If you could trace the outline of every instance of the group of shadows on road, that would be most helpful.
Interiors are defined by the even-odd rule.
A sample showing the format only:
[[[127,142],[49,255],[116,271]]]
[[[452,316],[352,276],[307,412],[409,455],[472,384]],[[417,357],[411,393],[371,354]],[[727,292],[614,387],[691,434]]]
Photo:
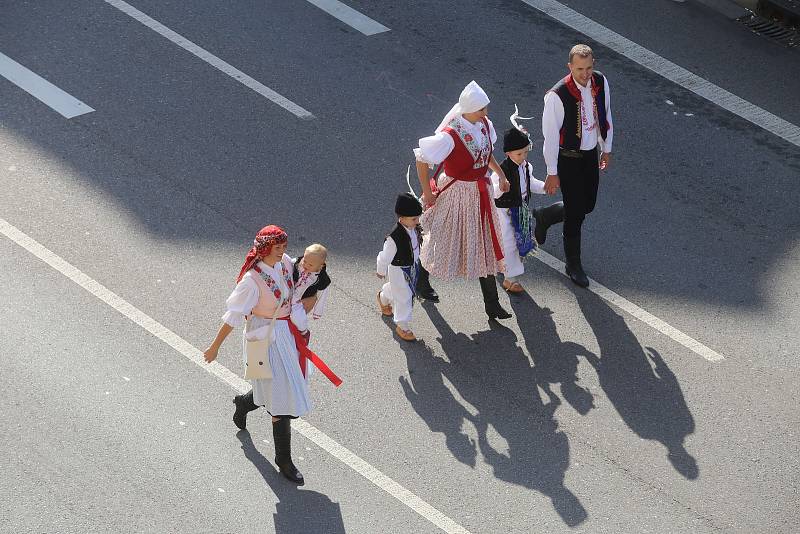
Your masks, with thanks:
[[[411,405],[433,432],[443,433],[448,448],[457,460],[474,468],[480,454],[498,479],[534,490],[548,497],[566,525],[577,526],[589,517],[579,498],[563,484],[569,464],[569,443],[553,414],[562,401],[552,388],[559,383],[562,398],[583,416],[595,407],[592,393],[578,384],[577,369],[581,357],[596,369],[601,388],[627,426],[639,437],[664,444],[667,461],[686,479],[696,479],[699,473],[696,461],[684,446],[685,437],[694,432],[694,421],[677,380],[658,352],[649,347],[642,347],[621,316],[598,296],[563,283],[572,292],[597,340],[600,354],[595,354],[577,343],[561,341],[550,309],[541,307],[527,292],[510,297],[530,359],[512,330],[492,320],[489,329],[470,336],[453,331],[432,303],[422,303],[436,329],[446,360],[437,356],[423,343],[400,343],[406,355],[410,380],[400,376],[400,384]],[[275,533],[296,533],[299,524],[306,532],[345,533],[339,504],[320,493],[285,485],[267,459],[257,450],[246,430],[238,433],[245,456],[256,466],[279,500],[275,516]],[[508,443],[508,451],[497,451],[489,444],[488,431],[489,424]],[[477,444],[464,431],[463,423],[469,420],[478,432]],[[474,410],[470,410],[459,401],[445,383],[444,378]],[[500,396],[497,391],[517,392]],[[489,352],[475,347],[493,347]],[[545,391],[545,400],[535,389]],[[391,328],[391,318],[383,318]]]

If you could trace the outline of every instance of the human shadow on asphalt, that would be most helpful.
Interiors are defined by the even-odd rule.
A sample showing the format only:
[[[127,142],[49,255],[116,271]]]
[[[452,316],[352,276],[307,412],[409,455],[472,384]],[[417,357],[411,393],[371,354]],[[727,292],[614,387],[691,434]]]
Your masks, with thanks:
[[[695,428],[694,420],[676,377],[656,350],[650,347],[643,347],[625,322],[624,318],[603,299],[591,292],[572,287],[571,283],[564,281],[565,285],[574,293],[583,314],[593,331],[600,348],[600,356],[587,355],[587,360],[596,370],[601,388],[627,426],[640,438],[658,441],[666,447],[668,460],[681,475],[690,480],[699,478],[699,469],[696,460],[687,450],[684,443],[687,436],[693,433]]]
[[[478,450],[496,478],[540,492],[549,498],[555,510],[568,526],[577,526],[589,516],[580,501],[564,484],[565,473],[569,465],[569,445],[566,435],[559,430],[553,413],[558,404],[552,398],[545,404],[535,389],[539,380],[526,354],[516,343],[516,336],[512,331],[496,322],[490,321],[490,330],[476,333],[471,336],[454,332],[433,304],[422,304],[440,335],[439,340],[448,360],[439,358],[423,343],[401,345],[407,357],[410,383],[401,377],[400,382],[412,406],[434,432],[444,433],[448,447],[457,459],[469,465],[475,465]],[[477,432],[477,446],[461,429],[466,420],[473,424]],[[472,409],[461,403],[444,383],[445,378]],[[508,443],[508,451],[498,450],[495,433]]]
[[[548,308],[539,306],[527,291],[519,294],[510,295],[509,300],[529,354],[533,363],[536,383],[548,396],[552,402],[560,403],[560,399],[552,389],[554,384],[559,384],[562,397],[581,415],[586,415],[594,406],[594,397],[588,388],[580,386],[577,374],[579,357],[595,356],[583,346],[573,342],[563,342],[559,336],[552,316],[553,312]]]
[[[345,534],[345,530],[340,505],[331,501],[327,496],[318,492],[298,488],[285,479],[258,450],[247,430],[241,430],[235,435],[241,442],[245,457],[256,467],[266,483],[279,499],[274,516],[275,534],[310,534],[314,533],[337,534]]]

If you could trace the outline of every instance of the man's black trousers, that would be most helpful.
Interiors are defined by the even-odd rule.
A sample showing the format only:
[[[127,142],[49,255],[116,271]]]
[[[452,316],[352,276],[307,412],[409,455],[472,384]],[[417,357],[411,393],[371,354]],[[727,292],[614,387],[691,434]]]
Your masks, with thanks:
[[[579,236],[585,215],[593,211],[596,203],[599,181],[599,168],[597,148],[586,151],[568,151],[560,150],[558,160],[558,173],[564,205],[563,235],[567,237]]]

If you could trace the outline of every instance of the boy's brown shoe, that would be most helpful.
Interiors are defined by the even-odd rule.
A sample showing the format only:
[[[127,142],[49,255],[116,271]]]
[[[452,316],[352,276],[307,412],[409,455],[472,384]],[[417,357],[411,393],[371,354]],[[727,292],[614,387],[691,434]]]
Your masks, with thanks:
[[[414,334],[411,330],[404,330],[398,325],[396,328],[396,333],[399,337],[405,341],[410,341],[408,342],[416,341],[417,339]]]
[[[377,302],[381,311],[382,315],[387,316],[392,316],[393,314],[393,310],[391,305],[384,305],[381,300],[380,295],[380,290],[377,295]]]

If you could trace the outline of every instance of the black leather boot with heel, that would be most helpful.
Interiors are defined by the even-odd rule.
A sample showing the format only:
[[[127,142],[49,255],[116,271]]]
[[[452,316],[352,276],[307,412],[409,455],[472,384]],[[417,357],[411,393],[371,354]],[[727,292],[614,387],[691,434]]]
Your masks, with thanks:
[[[544,244],[546,240],[547,232],[550,226],[557,223],[563,222],[564,216],[564,206],[563,202],[557,202],[549,206],[533,210],[533,214],[536,221],[536,225],[534,233],[536,241],[540,245]]]
[[[305,482],[303,476],[293,463],[291,456],[291,419],[287,417],[281,417],[277,422],[273,422],[273,435],[275,447],[275,463],[282,475],[286,478],[294,483],[301,485]]]
[[[480,277],[479,280],[484,302],[486,315],[491,319],[507,319],[513,317],[510,313],[503,309],[499,302],[496,280],[494,274],[486,277]]]
[[[576,285],[585,288],[589,286],[589,281],[588,277],[584,271],[581,262],[581,234],[574,236],[563,236],[565,256],[566,257],[565,272]]]
[[[233,422],[239,429],[244,430],[246,429],[247,414],[251,411],[255,410],[259,407],[253,402],[253,393],[252,390],[246,394],[234,396],[233,402],[236,406],[236,407],[233,417]]]

